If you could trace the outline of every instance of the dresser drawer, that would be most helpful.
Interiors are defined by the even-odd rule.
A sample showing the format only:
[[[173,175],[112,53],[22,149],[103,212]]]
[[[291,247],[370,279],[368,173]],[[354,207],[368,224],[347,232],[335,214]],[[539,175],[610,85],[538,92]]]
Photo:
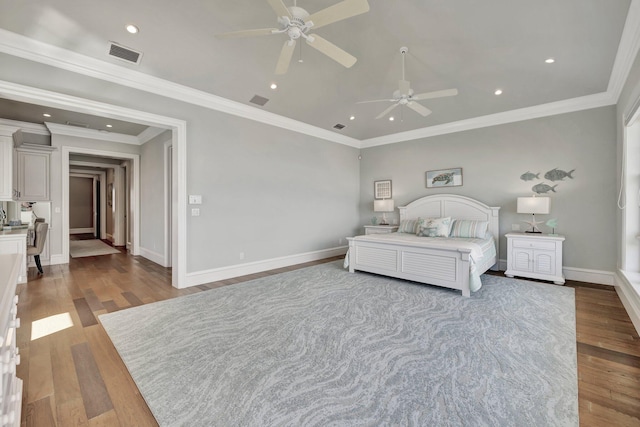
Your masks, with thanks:
[[[555,250],[556,246],[554,242],[546,241],[541,241],[534,239],[513,239],[513,247],[516,248],[539,249],[542,250]]]

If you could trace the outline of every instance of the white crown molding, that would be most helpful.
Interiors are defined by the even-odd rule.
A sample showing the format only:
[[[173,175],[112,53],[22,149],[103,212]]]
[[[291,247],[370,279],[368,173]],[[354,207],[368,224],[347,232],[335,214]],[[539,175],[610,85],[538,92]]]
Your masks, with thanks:
[[[537,118],[616,104],[640,47],[640,0],[632,0],[606,92],[592,95],[505,112],[499,113],[368,139],[362,141],[324,129],[208,93],[171,82],[114,64],[96,59],[38,41],[0,28],[0,52],[103,80],[253,120],[330,141],[358,148],[364,148],[394,143]],[[80,111],[72,105],[66,105],[70,110]],[[62,94],[60,102],[67,102]]]
[[[640,0],[632,0],[629,9],[614,63],[607,90],[617,102],[626,82],[629,73],[640,48]]]
[[[165,80],[133,70],[83,55],[38,41],[0,28],[0,52],[103,80],[167,97],[238,116],[338,143],[358,148],[360,144],[358,140],[253,107]]]
[[[47,122],[44,123],[52,134],[69,136],[113,142],[135,145],[140,145],[139,139],[135,136],[84,128]]]
[[[379,137],[362,140],[362,148],[366,148],[447,134],[493,126],[578,111],[616,104],[608,92],[602,93],[519,109],[453,122]]]
[[[48,130],[46,126],[40,124],[13,120],[0,118],[0,125],[4,125],[18,127],[24,132],[32,134],[36,134],[46,136],[50,136],[50,132]]]
[[[139,134],[137,135],[140,145],[144,144],[159,135],[166,131],[167,129],[155,127],[149,127],[143,131]]]

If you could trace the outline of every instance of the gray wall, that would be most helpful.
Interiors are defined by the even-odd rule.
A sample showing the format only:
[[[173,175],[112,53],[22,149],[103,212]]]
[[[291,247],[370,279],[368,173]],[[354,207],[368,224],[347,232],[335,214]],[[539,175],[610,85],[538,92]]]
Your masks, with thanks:
[[[200,217],[187,217],[187,271],[191,272],[337,247],[344,238],[355,233],[358,225],[359,173],[358,158],[359,150],[278,128],[65,71],[0,53],[0,79],[185,120],[187,124],[187,187],[189,194],[203,195]],[[245,254],[245,260],[238,259],[241,251]]]
[[[140,184],[141,192],[140,196],[141,216],[141,240],[140,244],[141,248],[163,255],[164,249],[164,241],[166,233],[165,226],[165,217],[164,194],[165,190],[164,167],[164,141],[171,141],[172,136],[170,131],[166,131],[141,146],[140,175]]]
[[[512,224],[521,224],[523,231],[527,225],[519,221],[530,220],[530,216],[516,214],[516,197],[532,195],[531,187],[537,182],[520,180],[520,175],[528,171],[544,174],[555,167],[568,171],[576,168],[573,180],[565,178],[565,182],[558,182],[556,193],[550,192],[552,213],[539,219],[558,218],[558,227],[556,232],[565,235],[564,265],[568,267],[613,271],[616,263],[615,217],[616,213],[616,141],[615,106],[596,109],[428,138],[362,150],[361,173],[360,222],[367,225],[373,215],[373,181],[384,179],[392,179],[394,204],[401,206],[426,195],[441,193],[452,193],[476,198],[489,205],[501,207],[501,236],[510,231]],[[452,167],[463,167],[463,186],[437,190],[425,188],[425,171]],[[502,236],[500,259],[506,259],[506,240]],[[546,226],[542,231],[551,232]]]
[[[83,228],[89,228],[93,227],[93,179],[81,177],[70,177],[69,182],[69,225],[70,229]]]

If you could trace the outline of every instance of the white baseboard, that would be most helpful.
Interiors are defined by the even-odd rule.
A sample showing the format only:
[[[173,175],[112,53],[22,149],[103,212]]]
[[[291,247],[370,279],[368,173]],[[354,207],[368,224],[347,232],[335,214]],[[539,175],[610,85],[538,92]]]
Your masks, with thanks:
[[[620,299],[624,306],[637,332],[640,334],[640,274],[621,271],[620,270],[616,276],[617,285],[616,290]]]
[[[616,286],[616,274],[612,272],[597,270],[586,269],[570,267],[563,267],[563,274],[567,280],[571,280],[605,285]],[[506,271],[507,267],[507,261],[503,259],[499,259],[499,266],[501,271]]]
[[[78,234],[95,233],[95,229],[93,228],[72,228],[74,229],[70,229],[69,232],[71,234]]]
[[[53,265],[66,264],[68,263],[64,258],[62,254],[55,254],[50,256],[49,264],[47,265]]]
[[[140,256],[141,256],[147,259],[164,267],[166,267],[165,258],[164,260],[164,255],[148,249],[141,247],[140,248]]]
[[[185,287],[193,286],[241,276],[275,269],[303,263],[346,254],[348,246],[339,247],[282,257],[270,259],[254,262],[189,273],[187,274]]]

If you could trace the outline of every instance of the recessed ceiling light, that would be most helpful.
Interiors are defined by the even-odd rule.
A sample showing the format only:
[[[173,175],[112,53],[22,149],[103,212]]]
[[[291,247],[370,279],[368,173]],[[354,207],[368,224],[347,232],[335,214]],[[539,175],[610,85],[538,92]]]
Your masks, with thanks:
[[[271,89],[274,90],[278,88],[276,87],[278,87],[276,83],[272,83],[270,86]]]
[[[504,92],[500,89],[498,89],[493,93],[496,95],[500,95]]]
[[[549,58],[545,60],[545,63],[550,64],[551,64],[555,62],[555,59],[553,58]]]
[[[110,124],[107,124],[106,126],[107,128],[111,128],[114,127]]]
[[[390,116],[389,119],[389,121],[394,121],[394,117],[392,116]]]
[[[351,115],[353,116],[350,116],[349,120],[353,121],[354,119],[355,121],[355,116]]]
[[[46,117],[51,117],[51,114],[47,113],[44,113],[43,116]]]
[[[133,34],[137,34],[139,32],[139,28],[136,26],[132,24],[128,24],[126,27],[126,29],[129,33]]]

